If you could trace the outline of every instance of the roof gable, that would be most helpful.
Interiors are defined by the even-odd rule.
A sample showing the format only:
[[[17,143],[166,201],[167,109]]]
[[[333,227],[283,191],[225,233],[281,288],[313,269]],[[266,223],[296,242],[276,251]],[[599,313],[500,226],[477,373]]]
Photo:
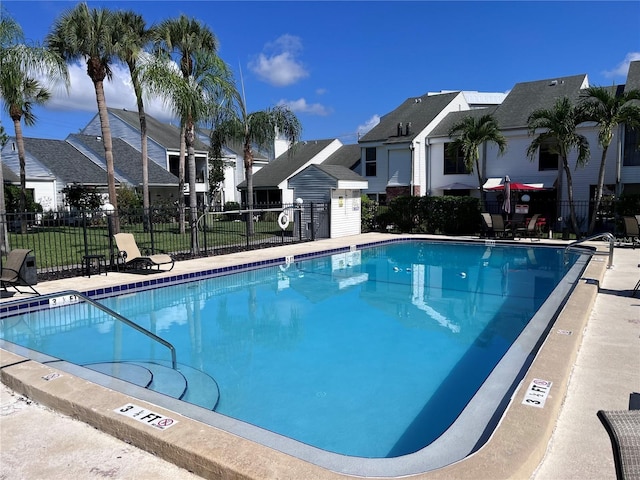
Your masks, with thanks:
[[[448,137],[450,129],[457,123],[468,117],[472,117],[476,119],[489,114],[494,114],[497,107],[492,107],[462,111],[451,112],[433,129],[429,135],[429,137]]]
[[[574,103],[578,101],[581,89],[588,87],[587,74],[528,82],[517,83],[504,100],[496,109],[495,117],[501,129],[510,128],[526,128],[530,114],[534,111],[540,109],[552,109],[557,100],[566,97]]]
[[[434,95],[425,94],[419,97],[412,97],[406,100],[396,109],[382,117],[379,124],[374,127],[360,139],[358,143],[379,141],[408,142],[412,140],[434,120],[455,98],[459,96],[461,91]],[[406,132],[407,124],[411,125],[408,134]],[[399,123],[402,123],[402,132],[399,132]]]
[[[311,161],[336,139],[327,139],[325,140],[320,140],[300,142],[294,145],[294,147],[266,165],[256,172],[253,176],[253,188],[267,188],[276,187],[281,183],[306,164]],[[246,188],[246,180],[237,186],[240,188]]]
[[[361,146],[357,144],[342,145],[338,150],[329,156],[321,165],[340,165],[352,169],[357,166],[361,159]]]
[[[60,179],[66,184],[71,184],[75,183],[91,185],[100,184],[105,184],[107,179],[106,175],[106,171],[97,165],[66,141],[62,140],[57,140],[33,138],[24,138],[25,150],[41,164],[50,170],[56,177]]]
[[[112,138],[112,144],[114,164],[114,168],[118,175],[131,184],[136,186],[142,184],[141,154],[137,150],[119,138]],[[90,135],[73,134],[69,136],[69,142],[79,142],[100,160],[103,165],[106,165],[104,146],[101,138]],[[149,185],[178,185],[178,178],[174,175],[159,166],[153,161],[148,161]]]
[[[180,128],[170,124],[161,122],[148,114],[146,114],[147,133],[148,137],[166,149],[180,151]],[[109,108],[108,112],[130,126],[137,131],[140,131],[140,124],[138,112],[121,109]],[[196,137],[194,144],[196,150],[207,152],[209,147]]]
[[[640,60],[631,62],[630,61],[625,88],[625,91],[636,90],[640,90]]]

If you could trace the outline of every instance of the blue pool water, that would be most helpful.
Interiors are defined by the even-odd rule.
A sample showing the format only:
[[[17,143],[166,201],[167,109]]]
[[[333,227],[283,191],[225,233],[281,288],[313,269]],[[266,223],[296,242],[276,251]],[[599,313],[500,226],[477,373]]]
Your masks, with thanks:
[[[105,305],[175,345],[180,370],[199,370],[215,380],[220,393],[214,411],[327,451],[356,457],[389,458],[416,452],[436,440],[452,424],[566,273],[568,266],[561,248],[413,242],[385,245],[122,295],[100,300]],[[167,349],[87,304],[75,304],[59,308],[47,308],[3,319],[1,339],[81,365],[117,361],[143,361],[167,364],[170,358]]]

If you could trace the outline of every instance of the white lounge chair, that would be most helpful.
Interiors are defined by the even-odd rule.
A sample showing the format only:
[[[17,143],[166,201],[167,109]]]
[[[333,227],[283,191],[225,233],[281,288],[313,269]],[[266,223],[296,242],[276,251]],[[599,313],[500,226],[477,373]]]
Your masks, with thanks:
[[[162,253],[158,254],[142,255],[138,247],[133,234],[129,233],[117,233],[114,237],[118,250],[118,263],[122,262],[125,268],[130,265],[141,265],[145,268],[150,268],[157,265],[159,271],[162,265],[170,265],[169,269],[164,271],[170,271],[174,265],[174,260],[167,254]]]

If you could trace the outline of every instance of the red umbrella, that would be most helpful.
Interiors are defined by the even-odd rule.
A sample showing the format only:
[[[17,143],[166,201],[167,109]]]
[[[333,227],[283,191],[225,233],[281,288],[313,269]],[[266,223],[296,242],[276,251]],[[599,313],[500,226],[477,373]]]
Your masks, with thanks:
[[[542,190],[545,189],[541,186],[533,184],[529,184],[514,182],[510,182],[510,189],[514,191],[531,190]],[[486,190],[491,191],[501,191],[505,189],[505,185],[503,184],[493,187],[486,188]]]

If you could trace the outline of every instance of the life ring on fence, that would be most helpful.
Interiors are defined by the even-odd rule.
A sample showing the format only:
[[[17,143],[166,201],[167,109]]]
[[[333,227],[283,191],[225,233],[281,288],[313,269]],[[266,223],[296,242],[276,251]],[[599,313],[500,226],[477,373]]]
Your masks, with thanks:
[[[278,219],[278,224],[282,230],[284,230],[288,227],[290,222],[288,214],[284,211],[279,214]]]

